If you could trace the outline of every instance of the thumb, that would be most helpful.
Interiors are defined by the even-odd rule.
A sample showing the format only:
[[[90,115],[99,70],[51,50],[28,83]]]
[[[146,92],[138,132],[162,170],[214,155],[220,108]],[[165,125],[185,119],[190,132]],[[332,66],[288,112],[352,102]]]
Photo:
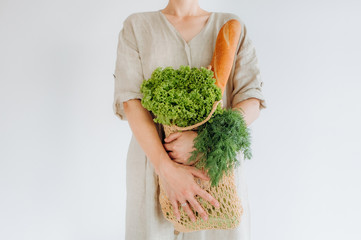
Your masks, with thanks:
[[[171,134],[163,140],[166,142],[170,142],[176,139],[181,136],[181,132],[176,132]]]
[[[209,176],[203,171],[194,167],[191,168],[191,173],[195,176],[207,181],[210,180]]]

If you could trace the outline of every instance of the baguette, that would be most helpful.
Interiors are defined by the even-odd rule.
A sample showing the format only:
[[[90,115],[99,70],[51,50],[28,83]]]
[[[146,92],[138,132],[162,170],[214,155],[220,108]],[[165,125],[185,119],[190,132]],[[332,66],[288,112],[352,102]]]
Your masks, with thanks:
[[[214,53],[213,54],[212,60],[208,68],[214,72],[214,77],[216,80],[215,84],[221,89],[223,95],[233,64],[234,59],[236,50],[240,36],[241,32],[241,23],[235,19],[231,19],[225,23],[220,30],[217,36]]]

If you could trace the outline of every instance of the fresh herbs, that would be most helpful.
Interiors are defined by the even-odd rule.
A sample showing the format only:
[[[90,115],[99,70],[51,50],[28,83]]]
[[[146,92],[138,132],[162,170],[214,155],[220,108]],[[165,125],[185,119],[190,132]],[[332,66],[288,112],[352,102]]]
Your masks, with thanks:
[[[193,162],[199,155],[200,157],[195,166],[198,168],[204,168],[210,177],[212,186],[216,186],[224,174],[228,174],[231,170],[239,165],[239,162],[236,156],[239,151],[242,151],[245,159],[251,159],[252,155],[250,146],[251,144],[250,134],[242,115],[238,111],[230,109],[223,109],[221,114],[215,116],[203,125],[199,126],[198,135],[194,140],[194,147],[197,149],[193,151],[191,156],[188,161]]]

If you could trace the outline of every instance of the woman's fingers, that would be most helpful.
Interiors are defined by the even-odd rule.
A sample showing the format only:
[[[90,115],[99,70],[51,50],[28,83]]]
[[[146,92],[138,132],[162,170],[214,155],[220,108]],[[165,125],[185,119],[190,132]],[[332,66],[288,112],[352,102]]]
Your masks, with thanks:
[[[170,142],[176,139],[181,136],[182,132],[175,132],[173,133],[172,133],[167,137],[163,140],[166,142]]]
[[[220,204],[213,196],[203,189],[196,183],[194,178],[197,177],[208,181],[209,177],[201,170],[192,166],[188,166],[180,164],[175,164],[174,161],[170,161],[171,165],[169,165],[169,171],[161,172],[160,177],[164,177],[164,185],[167,195],[172,205],[175,217],[179,220],[182,214],[179,209],[179,203],[185,203],[182,207],[184,211],[194,223],[196,219],[195,213],[200,216],[206,221],[207,221],[209,217],[207,212],[198,201],[197,195],[217,208],[219,208]],[[189,202],[188,204],[187,199]]]
[[[172,159],[174,159],[174,154],[171,150],[169,153],[168,151],[168,156]]]
[[[184,200],[185,201],[181,202],[181,204],[183,203],[187,203],[180,206],[183,208],[183,209],[194,223],[196,220],[196,219],[193,212],[190,208],[188,203]]]
[[[210,180],[209,176],[204,172],[201,170],[194,167],[191,167],[190,170],[193,175],[207,181]]]
[[[164,143],[163,146],[164,147],[166,151],[173,151],[174,150],[173,147],[173,143]]]
[[[194,198],[194,197],[188,200],[191,204],[194,209],[200,214],[202,218],[206,221],[208,220],[208,216],[206,212],[197,200],[197,199]]]
[[[178,206],[178,202],[175,200],[171,200],[171,203],[173,207],[174,213],[175,217],[176,215],[177,220],[180,220],[180,214]]]
[[[198,195],[207,201],[211,203],[214,207],[219,208],[220,206],[219,202],[210,194],[206,191],[197,185],[196,190],[196,194]]]

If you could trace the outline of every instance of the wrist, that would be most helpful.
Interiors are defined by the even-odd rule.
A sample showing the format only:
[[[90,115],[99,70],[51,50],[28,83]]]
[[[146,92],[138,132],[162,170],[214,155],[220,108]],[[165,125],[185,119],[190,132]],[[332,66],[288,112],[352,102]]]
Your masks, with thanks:
[[[170,165],[172,161],[168,155],[166,151],[163,151],[160,156],[158,160],[154,166],[154,169],[157,175],[163,175],[167,168],[168,170]]]

